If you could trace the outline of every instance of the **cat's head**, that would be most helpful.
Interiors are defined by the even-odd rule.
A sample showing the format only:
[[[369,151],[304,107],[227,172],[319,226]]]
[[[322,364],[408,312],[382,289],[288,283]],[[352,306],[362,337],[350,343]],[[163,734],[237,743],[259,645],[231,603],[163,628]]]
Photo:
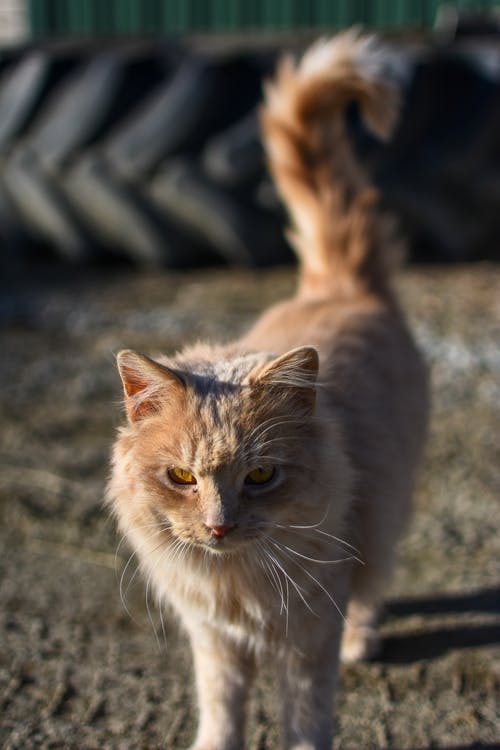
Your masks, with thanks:
[[[118,367],[124,386],[128,425],[122,429],[115,447],[110,495],[123,529],[127,532],[131,527],[162,528],[169,537],[214,553],[233,552],[281,525],[310,521],[310,499],[324,479],[318,461],[320,420],[315,417],[316,383],[319,356],[313,347],[301,347],[278,357],[266,354],[253,354],[211,359],[178,358],[159,363],[132,351],[123,351],[118,356]]]

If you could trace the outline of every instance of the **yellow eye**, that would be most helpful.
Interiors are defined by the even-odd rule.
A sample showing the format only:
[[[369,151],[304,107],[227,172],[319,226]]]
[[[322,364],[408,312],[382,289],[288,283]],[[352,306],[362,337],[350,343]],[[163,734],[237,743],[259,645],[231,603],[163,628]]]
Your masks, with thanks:
[[[265,484],[269,482],[273,479],[275,475],[275,471],[274,467],[262,467],[260,466],[255,468],[248,473],[245,478],[245,484],[254,485],[260,485]]]
[[[172,467],[168,469],[168,476],[174,483],[182,485],[197,485],[197,479],[192,473],[185,469],[178,467]]]

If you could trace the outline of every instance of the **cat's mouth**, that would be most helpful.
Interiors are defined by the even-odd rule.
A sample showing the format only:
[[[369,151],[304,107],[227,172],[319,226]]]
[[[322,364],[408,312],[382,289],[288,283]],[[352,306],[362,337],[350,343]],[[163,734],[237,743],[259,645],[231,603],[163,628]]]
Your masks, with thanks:
[[[226,556],[231,555],[237,552],[240,546],[240,545],[234,546],[236,545],[220,544],[221,543],[214,544],[210,544],[202,543],[200,546],[206,551],[217,557],[222,556]]]
[[[230,536],[221,538],[195,539],[190,542],[195,546],[211,553],[215,556],[224,556],[236,554],[255,540],[255,536],[251,535],[244,535]]]
[[[227,538],[221,539],[211,539],[206,541],[202,541],[201,545],[205,550],[209,550],[212,554],[219,555],[223,554],[224,555],[235,553],[248,543],[251,540]]]

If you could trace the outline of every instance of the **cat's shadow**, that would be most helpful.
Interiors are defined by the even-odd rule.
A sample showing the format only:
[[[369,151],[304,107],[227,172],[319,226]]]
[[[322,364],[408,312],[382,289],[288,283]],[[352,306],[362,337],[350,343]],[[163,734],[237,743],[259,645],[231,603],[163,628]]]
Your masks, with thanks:
[[[500,643],[500,624],[496,622],[489,624],[467,623],[462,616],[466,613],[496,615],[500,616],[500,586],[463,594],[451,595],[444,594],[433,597],[418,597],[388,601],[385,610],[385,619],[405,617],[413,615],[456,615],[461,616],[457,624],[435,626],[423,624],[418,630],[385,636],[382,641],[382,648],[374,661],[385,663],[409,663],[421,660],[434,658],[450,650],[484,646]]]

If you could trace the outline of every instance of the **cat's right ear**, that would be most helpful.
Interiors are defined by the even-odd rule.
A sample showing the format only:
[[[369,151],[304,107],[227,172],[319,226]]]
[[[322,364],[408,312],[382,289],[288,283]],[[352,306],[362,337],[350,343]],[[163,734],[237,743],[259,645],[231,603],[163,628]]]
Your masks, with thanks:
[[[160,399],[165,393],[165,389],[169,387],[179,390],[185,390],[185,383],[179,374],[147,357],[132,350],[121,350],[117,356],[117,366],[123,384],[125,397],[125,404],[128,418],[130,422],[135,422],[158,411]]]
[[[283,395],[291,397],[295,406],[303,409],[305,414],[313,414],[316,398],[316,387],[319,365],[319,356],[317,350],[311,346],[302,346],[289,351],[274,359],[254,375],[251,381],[254,384],[278,388]]]

